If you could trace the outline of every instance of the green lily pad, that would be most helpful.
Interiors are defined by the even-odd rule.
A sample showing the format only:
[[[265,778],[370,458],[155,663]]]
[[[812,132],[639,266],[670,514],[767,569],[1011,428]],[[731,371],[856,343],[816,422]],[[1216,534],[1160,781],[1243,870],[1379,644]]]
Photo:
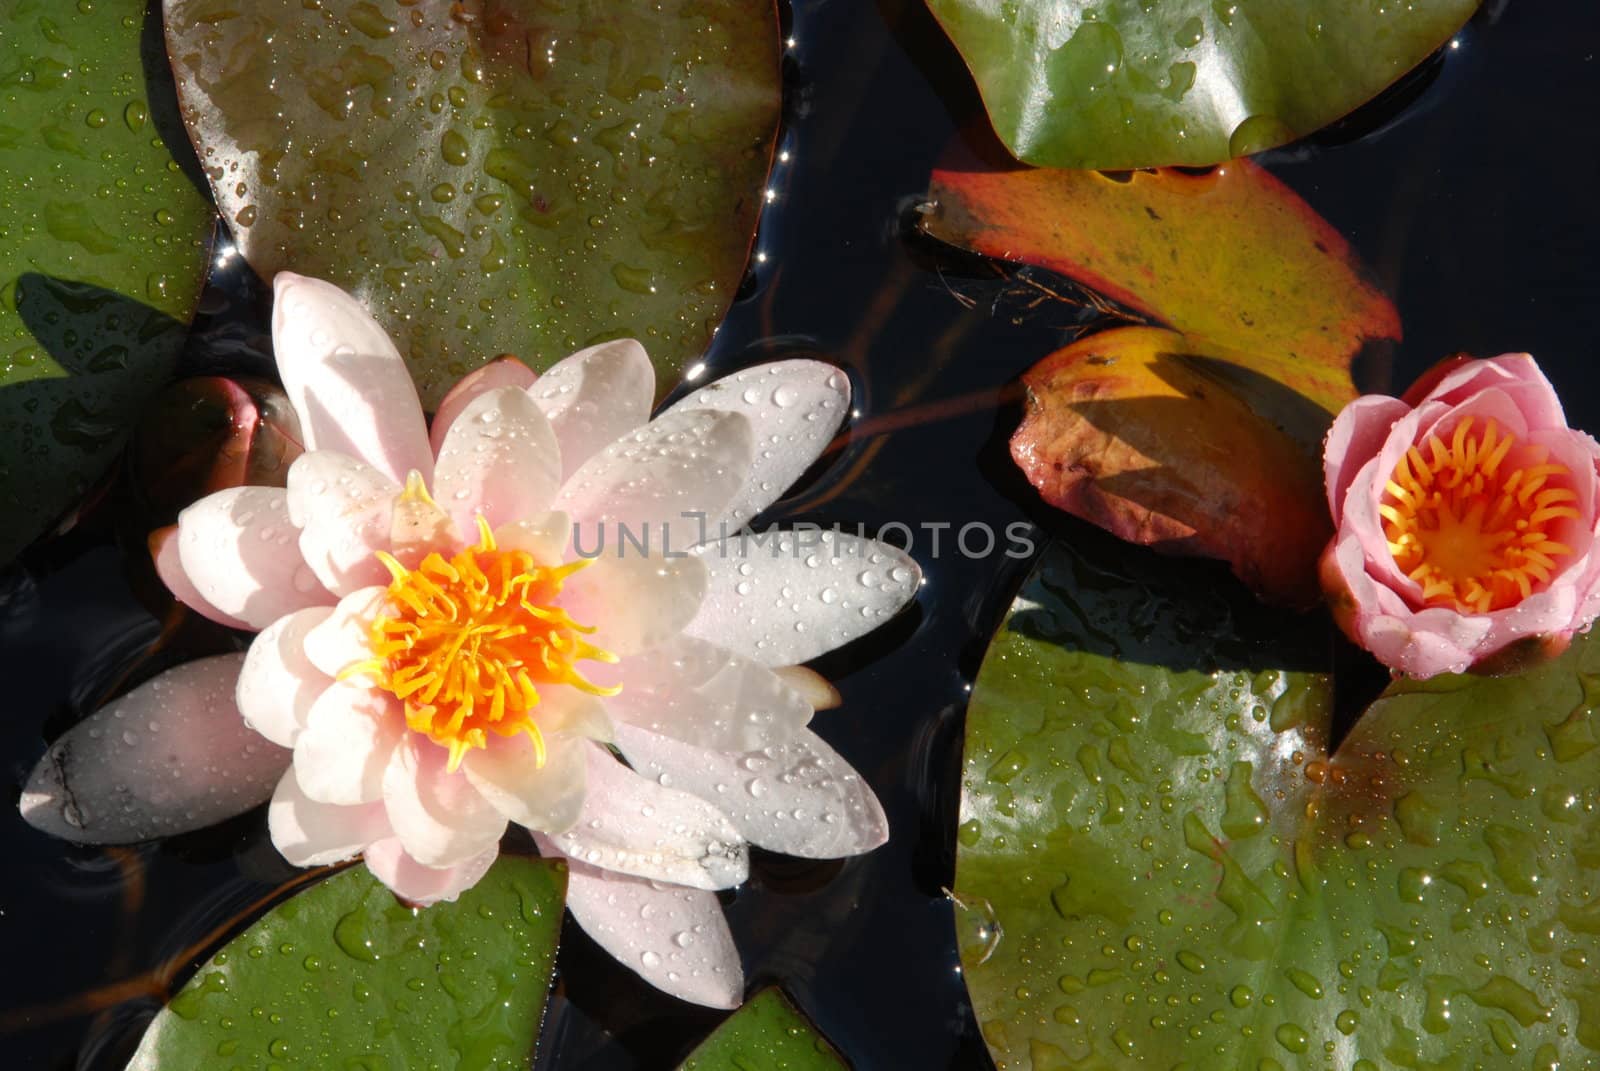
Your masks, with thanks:
[[[680,1071],[849,1071],[849,1066],[829,1043],[779,989],[774,987],[762,990],[719,1026],[680,1066]]]
[[[0,0],[0,203],[6,205],[0,235],[0,432],[6,444],[0,467],[0,563],[7,561],[61,516],[109,466],[141,405],[169,375],[197,303],[207,259],[212,210],[169,153],[158,119],[171,83],[151,89],[146,78],[165,76],[159,57],[141,56],[146,4],[137,0],[95,0],[74,6],[54,0]]]
[[[1245,0],[1104,0],[1095,4],[1080,0],[927,0],[973,73],[993,126],[1012,154],[1029,164],[1070,168],[1119,169],[1154,166],[1212,164],[1285,144],[1336,120],[1376,95],[1448,41],[1477,9],[1477,0],[1425,0],[1404,4]]]
[[[420,4],[381,0],[165,0],[168,43],[190,132],[243,255],[266,278],[283,268],[327,278],[362,296],[396,340],[430,409],[454,379],[507,351],[539,370],[581,346],[616,337],[638,337],[662,369],[673,372],[701,351],[730,303],[746,262],[770,159],[780,105],[778,23],[771,0],[667,0],[663,3],[482,0]]]
[[[212,957],[150,1025],[128,1071],[177,1071],[263,1068],[356,1071],[430,1067],[510,1071],[527,1068],[543,1015],[562,920],[566,873],[564,866],[503,856],[483,879],[455,902],[418,910],[403,905],[363,867],[350,868],[282,903]]]
[[[1001,1071],[1148,1067],[1442,1069],[1600,1066],[1600,991],[1591,968],[1600,952],[1600,714],[1600,639],[1580,638],[1563,658],[1514,678],[1455,677],[1395,685],[1370,708],[1331,758],[1326,753],[1331,689],[1312,648],[1294,650],[1307,623],[1266,613],[1170,567],[1108,572],[1058,545],[1047,550],[989,651],[969,711],[956,887],[963,967],[983,1033]]]

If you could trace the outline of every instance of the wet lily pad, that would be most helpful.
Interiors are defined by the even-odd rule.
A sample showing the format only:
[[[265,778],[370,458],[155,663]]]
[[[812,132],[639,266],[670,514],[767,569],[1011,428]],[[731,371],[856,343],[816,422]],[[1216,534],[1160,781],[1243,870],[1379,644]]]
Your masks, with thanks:
[[[0,202],[7,207],[0,238],[0,429],[6,445],[0,466],[0,564],[8,560],[61,517],[108,467],[140,406],[168,376],[198,302],[213,211],[169,153],[159,121],[164,94],[172,94],[158,52],[141,54],[146,5],[138,0],[102,0],[73,7],[50,0],[0,0]]]
[[[152,1022],[128,1071],[172,1071],[195,1068],[355,1069],[453,1067],[508,1071],[527,1068],[542,1018],[562,920],[566,870],[559,865],[503,856],[480,882],[454,902],[416,911],[402,904],[363,867],[350,868],[283,902],[211,958]]]
[[[971,68],[996,132],[1015,156],[1034,165],[1074,168],[1119,168],[1210,164],[1259,152],[1313,132],[1372,98],[1447,42],[1478,7],[1477,0],[1426,0],[1410,4],[1342,3],[1324,0],[1277,4],[1248,0],[1178,0],[1157,5],[1149,0],[1014,0],[1005,4],[970,0],[929,0],[930,7]]]
[[[1026,375],[1027,415],[1012,442],[1012,455],[1047,501],[1127,539],[1174,553],[1222,558],[1256,591],[1272,601],[1302,606],[1317,600],[1315,560],[1331,533],[1322,491],[1321,440],[1338,409],[1355,397],[1350,364],[1366,345],[1400,337],[1399,319],[1391,303],[1370,284],[1348,244],[1298,196],[1264,170],[1244,160],[1201,176],[1173,170],[1111,177],[1092,172],[1004,169],[964,158],[934,173],[926,231],[942,241],[1000,259],[1024,262],[1068,277],[1118,305],[1135,325],[1084,338],[1049,357]]]
[[[538,369],[582,346],[610,338],[636,336],[666,372],[700,353],[731,300],[746,263],[780,110],[778,24],[771,0],[672,0],[647,6],[620,0],[575,4],[504,0],[420,4],[383,0],[260,0],[165,0],[168,42],[188,126],[241,252],[264,278],[283,268],[330,279],[362,296],[396,339],[431,409],[454,379],[508,351]]]
[[[719,1026],[680,1066],[680,1071],[848,1071],[849,1066],[829,1043],[779,989],[773,987],[759,992]]]
[[[1600,691],[1600,639],[1581,638],[1568,654],[1534,672],[1502,679],[1456,677],[1392,686],[1329,757],[1330,680],[1320,671],[1316,640],[1326,625],[1270,614],[1160,562],[1107,570],[1058,545],[1048,549],[990,649],[975,688],[968,721],[956,890],[964,969],[983,1032],[999,1068],[1241,1067],[1440,1068],[1594,1066],[1600,1059],[1600,996],[1590,968],[1600,950],[1600,749],[1595,732]]]

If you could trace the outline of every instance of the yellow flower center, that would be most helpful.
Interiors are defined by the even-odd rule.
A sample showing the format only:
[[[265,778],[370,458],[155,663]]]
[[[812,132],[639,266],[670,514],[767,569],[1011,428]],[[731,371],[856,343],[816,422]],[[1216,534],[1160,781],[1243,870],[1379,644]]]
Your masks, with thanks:
[[[486,522],[479,518],[480,542],[447,559],[432,551],[410,570],[386,552],[377,554],[393,577],[386,594],[393,615],[376,617],[368,632],[374,659],[349,667],[344,674],[365,673],[403,702],[408,727],[450,750],[449,769],[455,771],[466,751],[486,746],[490,731],[506,737],[526,732],[532,741],[538,766],[545,762],[545,742],[535,715],[542,686],[566,685],[600,696],[618,692],[592,684],[574,667],[577,660],[618,661],[613,654],[586,642],[581,636],[594,630],[578,623],[557,604],[565,578],[592,562],[584,558],[553,567],[542,565],[528,551],[499,549]]]
[[[1564,519],[1579,519],[1569,468],[1549,460],[1548,449],[1530,444],[1521,447],[1491,419],[1480,435],[1473,432],[1473,418],[1467,416],[1455,428],[1449,444],[1434,434],[1402,456],[1386,485],[1379,507],[1390,552],[1400,569],[1421,586],[1424,604],[1483,614],[1513,605],[1549,581],[1558,560],[1572,554],[1572,548],[1554,538],[1554,528]]]

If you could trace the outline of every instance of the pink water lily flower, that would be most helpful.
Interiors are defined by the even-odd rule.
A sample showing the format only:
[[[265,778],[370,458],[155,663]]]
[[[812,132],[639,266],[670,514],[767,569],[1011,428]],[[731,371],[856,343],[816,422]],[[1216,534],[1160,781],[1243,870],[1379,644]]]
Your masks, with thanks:
[[[1348,405],[1336,420],[1325,443],[1325,477],[1336,533],[1322,559],[1322,582],[1338,621],[1350,637],[1396,671],[1418,677],[1478,668],[1498,671],[1564,648],[1575,631],[1588,627],[1600,611],[1600,555],[1595,542],[1600,516],[1597,471],[1600,448],[1590,436],[1568,427],[1559,399],[1529,354],[1512,354],[1485,360],[1451,359],[1429,373],[1402,399],[1367,395]]]
[[[133,842],[208,825],[268,799],[271,839],[289,862],[308,867],[357,857],[401,898],[420,905],[453,899],[487,872],[509,821],[533,830],[542,852],[570,860],[568,908],[598,943],[652,983],[691,1002],[733,1007],[743,995],[740,962],[714,892],[746,879],[749,844],[822,859],[866,852],[887,839],[886,817],[869,786],[806,724],[838,695],[800,664],[877,627],[913,598],[921,574],[901,551],[845,533],[789,532],[750,545],[738,533],[817,459],[849,409],[848,379],[822,362],[795,360],[761,366],[712,383],[650,420],[655,376],[637,342],[611,342],[576,353],[540,376],[505,358],[464,379],[443,401],[430,430],[404,364],[390,340],[357,300],[328,283],[284,273],[275,278],[274,347],[283,385],[299,416],[307,450],[291,467],[287,489],[244,486],[206,496],[151,541],[159,572],[179,600],[221,623],[259,632],[247,652],[182,664],[114,701],[55,742],[33,773],[20,804],[30,823],[74,841]]]

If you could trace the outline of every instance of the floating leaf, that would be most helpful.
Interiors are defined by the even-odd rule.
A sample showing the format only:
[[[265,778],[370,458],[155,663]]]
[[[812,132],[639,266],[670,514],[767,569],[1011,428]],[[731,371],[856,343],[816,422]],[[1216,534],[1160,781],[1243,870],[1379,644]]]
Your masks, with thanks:
[[[757,994],[718,1027],[680,1066],[680,1071],[848,1071],[849,1066],[808,1020],[777,988],[768,988]]]
[[[198,301],[213,210],[175,163],[163,140],[162,101],[173,90],[159,61],[147,69],[140,52],[146,5],[136,0],[102,0],[74,7],[51,0],[0,0],[0,102],[0,200],[7,208],[0,236],[0,433],[7,445],[0,465],[0,564],[10,559],[77,501],[111,462],[140,406],[169,374]]]
[[[541,1021],[563,915],[564,867],[503,856],[480,882],[455,902],[418,910],[403,905],[362,866],[343,871],[276,907],[208,961],[151,1024],[128,1071],[177,1071],[198,1068],[352,1069],[447,1067],[510,1071],[527,1067]]]
[[[649,6],[618,0],[579,4],[503,0],[418,4],[379,0],[333,0],[308,6],[299,0],[166,0],[168,46],[179,80],[185,118],[241,252],[264,278],[283,268],[330,279],[362,296],[396,339],[430,408],[456,378],[506,351],[539,369],[585,344],[631,335],[642,340],[661,368],[673,371],[702,349],[728,306],[743,271],[767,173],[779,109],[778,24],[772,4],[763,0],[673,0]]]
[[[1005,4],[968,0],[927,0],[973,73],[995,130],[1015,157],[1035,165],[1074,168],[1118,168],[1210,164],[1259,152],[1313,132],[1362,105],[1446,43],[1478,7],[1477,0],[1431,0],[1405,5],[1304,0],[1296,3],[1263,3],[1246,0],[1176,0],[1158,5],[1148,0],[1014,0]]]
[[[1592,1066],[1600,1056],[1600,991],[1589,968],[1600,951],[1600,752],[1595,731],[1600,690],[1600,639],[1580,639],[1563,658],[1516,678],[1451,677],[1394,686],[1370,708],[1331,760],[1326,754],[1331,689],[1302,637],[1307,623],[1269,613],[1176,571],[1109,572],[1056,545],[1048,549],[988,653],[969,710],[956,886],[966,980],[998,1068],[1222,1067],[1280,1069],[1323,1064],[1351,1069]]]
[[[1315,559],[1331,533],[1322,496],[1320,442],[1335,412],[1356,395],[1348,373],[1353,359],[1368,342],[1398,338],[1401,329],[1393,306],[1367,282],[1347,243],[1299,197],[1259,167],[1242,161],[1201,176],[1175,171],[1110,177],[1091,172],[995,170],[968,163],[934,172],[932,196],[938,207],[923,223],[930,235],[989,256],[1033,264],[1072,278],[1145,319],[1172,329],[1126,328],[1079,340],[1030,371],[1027,416],[1012,442],[1013,456],[1048,501],[1126,538],[1171,552],[1224,558],[1257,592],[1274,601],[1303,605],[1316,599]]]

